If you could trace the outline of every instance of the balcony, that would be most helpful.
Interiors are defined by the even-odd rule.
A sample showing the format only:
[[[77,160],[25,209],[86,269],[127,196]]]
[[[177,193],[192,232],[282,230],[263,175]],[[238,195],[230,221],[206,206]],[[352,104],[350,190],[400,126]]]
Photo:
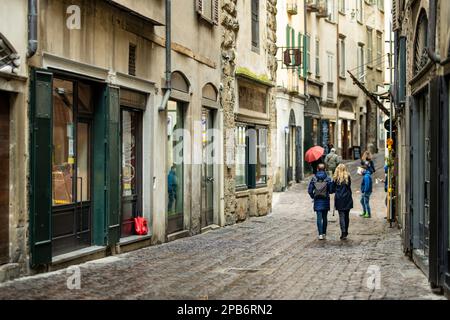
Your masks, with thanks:
[[[317,12],[318,10],[318,3],[321,1],[317,0],[305,0],[306,2],[306,8],[308,12]]]
[[[327,18],[329,15],[326,0],[306,0],[306,7],[307,11],[311,13],[314,12],[316,13],[316,17],[319,18]]]
[[[290,15],[297,15],[298,13],[298,6],[294,1],[292,2],[289,1],[287,4],[287,13]]]
[[[329,15],[327,4],[328,3],[324,0],[317,0],[317,8],[316,17],[321,18],[328,18],[330,14]]]

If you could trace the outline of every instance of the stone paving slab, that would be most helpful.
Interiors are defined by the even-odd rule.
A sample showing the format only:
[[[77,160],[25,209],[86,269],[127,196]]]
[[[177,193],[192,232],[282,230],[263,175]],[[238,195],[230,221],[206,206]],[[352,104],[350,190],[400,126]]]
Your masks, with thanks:
[[[376,185],[373,198],[374,218],[370,220],[360,218],[359,196],[356,192],[358,185],[352,186],[355,193],[355,208],[352,212],[349,241],[339,241],[340,234],[337,216],[330,218],[328,241],[317,241],[315,217],[310,199],[306,192],[307,182],[295,185],[289,192],[278,195],[278,202],[270,216],[253,218],[244,223],[212,231],[205,234],[79,265],[81,273],[81,289],[69,290],[66,282],[72,274],[65,270],[17,280],[0,285],[0,299],[222,299],[306,299],[355,300],[378,299],[445,299],[432,293],[424,275],[402,252],[399,231],[388,226],[385,219],[383,183]],[[372,289],[367,286],[370,268],[380,271],[380,289]]]

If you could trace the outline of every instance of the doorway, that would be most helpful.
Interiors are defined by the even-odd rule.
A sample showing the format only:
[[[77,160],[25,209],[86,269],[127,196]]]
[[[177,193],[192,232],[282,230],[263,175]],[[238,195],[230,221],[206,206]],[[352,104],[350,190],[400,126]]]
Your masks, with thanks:
[[[53,82],[53,145],[52,168],[52,223],[53,227],[52,234],[52,252],[54,256],[90,246],[91,242],[91,211],[92,125],[93,121],[92,86],[76,81],[55,78]]]
[[[168,103],[168,116],[167,120],[168,128],[167,148],[168,152],[167,157],[167,168],[168,176],[167,180],[168,186],[168,205],[167,209],[168,215],[168,226],[167,233],[170,234],[184,230],[184,143],[184,135],[183,131],[184,127],[184,108],[183,103],[170,100]]]
[[[431,119],[429,97],[428,93],[424,92],[415,97],[415,107],[412,114],[411,127],[411,143],[413,151],[411,154],[411,175],[417,183],[411,184],[411,201],[412,227],[413,251],[415,260],[424,271],[428,274],[429,240],[429,232],[431,185],[430,181],[431,177]]]
[[[134,218],[138,217],[142,215],[142,129],[142,111],[122,107],[121,112],[120,134],[121,138],[121,152],[122,156],[121,177],[121,191],[122,195],[121,204],[121,236],[122,238],[134,235]]]
[[[201,200],[202,198],[201,211],[201,224],[202,228],[214,224],[214,184],[215,180],[214,175],[214,149],[215,145],[214,136],[214,111],[203,107],[202,114],[202,179],[201,183],[202,187],[201,191],[202,193]]]
[[[9,166],[10,156],[9,151],[10,143],[9,139],[10,129],[10,95],[5,92],[0,91],[0,169],[1,167],[0,174],[0,265],[3,264],[8,263],[9,259]]]

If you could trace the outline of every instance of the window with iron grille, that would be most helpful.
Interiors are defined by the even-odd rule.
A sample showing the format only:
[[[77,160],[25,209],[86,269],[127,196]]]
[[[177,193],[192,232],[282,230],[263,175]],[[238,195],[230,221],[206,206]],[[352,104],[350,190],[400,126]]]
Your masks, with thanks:
[[[136,76],[136,45],[130,43],[129,46],[129,56],[128,71],[129,75]]]

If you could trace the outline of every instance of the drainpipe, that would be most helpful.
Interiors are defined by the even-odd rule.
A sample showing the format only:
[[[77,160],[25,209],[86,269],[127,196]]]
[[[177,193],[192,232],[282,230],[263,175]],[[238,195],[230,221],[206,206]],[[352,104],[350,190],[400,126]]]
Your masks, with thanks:
[[[431,31],[428,34],[428,42],[427,53],[430,59],[435,63],[443,65],[450,62],[450,57],[442,61],[441,58],[436,52],[436,35],[437,13],[437,0],[430,0],[429,11],[430,18],[429,21],[429,25],[428,29]]]
[[[27,57],[30,58],[34,56],[36,54],[38,45],[37,36],[37,0],[28,0],[28,48]]]
[[[165,5],[166,35],[166,60],[165,83],[165,87],[166,91],[163,98],[160,106],[158,109],[159,112],[165,111],[172,91],[171,78],[171,20],[171,0],[166,0]]]

